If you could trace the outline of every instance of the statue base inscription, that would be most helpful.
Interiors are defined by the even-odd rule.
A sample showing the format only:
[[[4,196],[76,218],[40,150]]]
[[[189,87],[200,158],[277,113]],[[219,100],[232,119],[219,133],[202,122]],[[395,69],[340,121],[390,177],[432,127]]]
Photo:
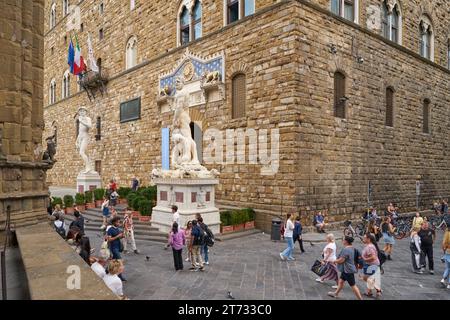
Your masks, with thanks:
[[[101,188],[102,184],[102,180],[98,172],[94,171],[87,172],[89,173],[80,172],[77,177],[77,192],[82,193],[86,191],[92,190],[97,188]]]
[[[177,178],[154,178],[153,181],[157,186],[157,206],[152,209],[152,226],[156,227],[162,232],[169,232],[172,226],[173,218],[171,206],[176,204],[180,217],[180,227],[185,228],[187,222],[195,219],[195,214],[200,213],[204,221],[215,235],[220,232],[220,220],[219,209],[215,207],[215,186],[219,183],[218,179],[203,179],[199,178],[195,179]]]

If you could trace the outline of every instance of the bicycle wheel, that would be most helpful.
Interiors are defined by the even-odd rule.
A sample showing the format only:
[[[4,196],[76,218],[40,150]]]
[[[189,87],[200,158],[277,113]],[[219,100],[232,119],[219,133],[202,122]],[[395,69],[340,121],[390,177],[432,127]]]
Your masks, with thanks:
[[[349,236],[347,237],[352,237],[352,238],[354,237],[354,233],[353,232],[350,228],[346,227],[344,230],[344,237]]]

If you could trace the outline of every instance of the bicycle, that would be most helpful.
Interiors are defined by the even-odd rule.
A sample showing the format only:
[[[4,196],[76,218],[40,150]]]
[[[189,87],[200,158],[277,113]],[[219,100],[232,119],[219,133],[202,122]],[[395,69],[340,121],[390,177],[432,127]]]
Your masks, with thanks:
[[[362,241],[362,238],[365,232],[365,227],[363,222],[360,222],[356,224],[355,228],[353,228],[352,223],[350,220],[348,220],[344,222],[344,226],[345,226],[343,233],[345,238],[347,236],[354,238],[357,237]]]
[[[398,240],[400,240],[404,238],[409,236],[412,225],[412,220],[407,218],[397,218],[394,227],[394,238]]]
[[[443,215],[441,216],[433,216],[428,219],[428,221],[430,225],[432,230],[440,230],[445,231],[448,227]]]

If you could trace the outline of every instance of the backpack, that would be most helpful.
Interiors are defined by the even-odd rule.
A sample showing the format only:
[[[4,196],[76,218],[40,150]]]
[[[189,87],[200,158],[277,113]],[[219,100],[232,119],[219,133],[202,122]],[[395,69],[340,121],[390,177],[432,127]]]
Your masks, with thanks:
[[[206,224],[202,224],[201,228],[201,243],[202,245],[206,244],[207,246],[211,247],[213,246],[215,241],[213,233],[211,231]]]
[[[358,249],[354,248],[354,263],[357,269],[361,269],[363,267],[364,263],[363,259],[362,259],[360,251]]]

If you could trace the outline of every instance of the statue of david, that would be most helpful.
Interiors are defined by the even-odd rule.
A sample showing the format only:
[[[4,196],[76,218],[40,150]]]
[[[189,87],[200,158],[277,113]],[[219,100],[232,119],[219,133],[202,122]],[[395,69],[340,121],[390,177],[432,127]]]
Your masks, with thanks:
[[[79,123],[79,129],[77,138],[76,143],[76,147],[79,153],[85,164],[85,168],[81,173],[88,173],[93,171],[88,155],[86,153],[90,138],[89,135],[89,130],[92,126],[92,122],[91,118],[87,114],[87,109],[83,107],[80,107],[75,117],[78,117]]]

